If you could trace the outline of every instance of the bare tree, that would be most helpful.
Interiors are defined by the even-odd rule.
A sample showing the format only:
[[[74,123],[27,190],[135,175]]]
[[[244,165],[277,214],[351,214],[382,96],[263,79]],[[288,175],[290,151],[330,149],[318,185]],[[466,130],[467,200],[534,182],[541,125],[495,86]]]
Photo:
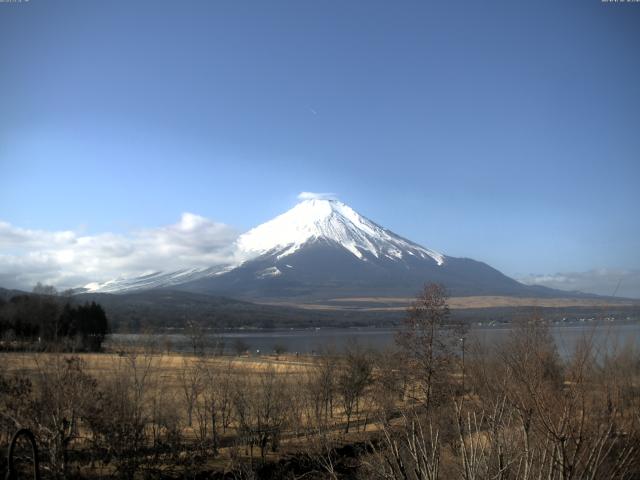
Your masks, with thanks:
[[[316,468],[316,470],[307,473],[323,472],[327,478],[334,480],[338,480],[338,468],[339,456],[337,452],[337,448],[339,443],[338,438],[331,430],[323,426],[318,426],[308,438],[305,450],[305,454]]]
[[[181,391],[184,399],[187,415],[187,423],[189,427],[192,427],[193,414],[194,405],[195,406],[202,391],[203,385],[203,372],[199,365],[192,361],[186,358],[182,359],[182,367],[178,375],[178,379]]]
[[[274,352],[276,355],[276,359],[279,359],[279,356],[282,355],[287,352],[287,347],[283,344],[276,344],[274,347]]]
[[[54,475],[65,477],[68,473],[68,450],[73,440],[79,437],[81,419],[87,415],[88,410],[96,395],[96,380],[85,373],[85,363],[78,357],[60,357],[56,356],[45,362],[36,361],[37,366],[36,387],[31,405],[32,411],[29,418],[25,419],[31,426],[37,434],[40,441],[44,443],[49,454],[49,464]]]
[[[366,351],[356,344],[352,344],[347,347],[345,354],[343,364],[338,372],[337,387],[346,419],[345,433],[349,432],[351,421],[353,416],[358,417],[360,402],[365,390],[372,381],[372,360]]]
[[[288,417],[287,406],[289,402],[285,381],[282,376],[277,374],[273,367],[269,367],[266,371],[259,373],[257,384],[251,385],[244,380],[238,379],[234,396],[234,405],[239,426],[239,433],[252,452],[255,445],[259,447],[262,461],[264,462],[269,444],[274,452],[278,449],[281,434],[286,424]]]
[[[238,356],[242,355],[248,351],[249,347],[249,346],[243,339],[239,338],[235,340],[233,344],[233,348],[235,352]]]
[[[132,479],[145,460],[141,453],[146,442],[145,428],[150,423],[150,393],[156,376],[154,372],[154,356],[147,354],[130,353],[114,360],[113,374],[101,380],[98,393],[92,405],[92,412],[87,418],[87,427],[92,434],[95,449],[105,452],[107,461],[113,461],[119,477]]]
[[[205,338],[205,333],[204,329],[200,323],[192,319],[186,321],[184,332],[188,339],[193,353],[195,355],[204,354]]]
[[[327,425],[333,416],[334,396],[336,388],[336,376],[338,363],[336,352],[330,349],[326,349],[320,355],[316,357],[309,382],[309,387],[314,408],[313,414],[317,424]]]
[[[408,480],[435,480],[440,478],[441,448],[441,441],[438,429],[434,427],[430,419],[425,426],[425,420],[416,415],[415,412],[403,411],[400,424],[395,427],[386,422],[381,423],[380,427],[381,433],[380,442],[376,444],[370,443],[373,453],[365,465],[369,474],[373,478],[393,480],[397,479]]]
[[[394,416],[398,409],[398,404],[404,400],[405,392],[407,388],[409,372],[402,360],[402,353],[395,350],[386,350],[380,352],[374,356],[375,368],[375,381],[373,385],[373,395],[378,417],[383,420],[387,420]]]
[[[232,398],[231,393],[231,376],[232,366],[230,361],[222,370],[218,365],[203,360],[198,364],[201,380],[201,400],[195,402],[196,412],[198,419],[198,431],[201,443],[205,446],[210,445],[214,454],[216,454],[219,446],[221,433],[224,433],[229,426],[231,419]]]
[[[45,285],[40,282],[39,282],[33,287],[32,291],[34,294],[41,295],[52,296],[56,296],[59,294],[58,293],[57,289],[53,286],[49,285]]]
[[[404,353],[414,380],[419,387],[419,396],[427,409],[435,403],[442,403],[446,392],[445,386],[457,358],[455,352],[463,333],[461,325],[455,325],[450,322],[446,290],[439,284],[427,284],[416,298],[409,308],[401,329],[397,334],[396,341],[398,345]]]
[[[162,377],[157,381],[151,383],[149,390],[149,420],[147,428],[150,438],[154,457],[153,464],[162,464],[161,454],[166,451],[169,463],[176,463],[178,452],[183,442],[182,429],[183,424],[180,417],[181,404]]]

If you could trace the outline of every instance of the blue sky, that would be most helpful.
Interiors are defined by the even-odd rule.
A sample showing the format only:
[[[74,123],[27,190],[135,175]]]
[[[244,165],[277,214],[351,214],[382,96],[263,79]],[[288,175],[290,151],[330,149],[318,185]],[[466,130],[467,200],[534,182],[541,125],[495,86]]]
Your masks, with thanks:
[[[640,4],[603,3],[599,0],[548,1],[390,2],[292,1],[288,2],[31,0],[19,3],[0,3],[0,217],[6,237],[0,247],[16,269],[27,251],[6,239],[17,231],[41,236],[71,230],[76,236],[125,235],[180,224],[184,211],[241,232],[293,206],[300,191],[330,191],[368,217],[406,237],[447,254],[480,259],[515,277],[596,271],[625,275],[640,268]],[[640,280],[638,284],[624,293],[640,297]]]

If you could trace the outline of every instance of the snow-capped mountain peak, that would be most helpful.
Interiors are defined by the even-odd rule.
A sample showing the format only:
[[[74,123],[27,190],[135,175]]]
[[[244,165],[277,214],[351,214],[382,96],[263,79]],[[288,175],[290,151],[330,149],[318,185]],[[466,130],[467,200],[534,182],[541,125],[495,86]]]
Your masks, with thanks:
[[[438,265],[442,265],[445,257],[440,253],[420,246],[394,234],[359,214],[347,205],[337,200],[317,199],[309,199],[301,202],[288,211],[240,236],[236,243],[240,258],[250,258],[269,253],[277,255],[278,259],[291,255],[309,242],[320,240],[337,244],[361,260],[366,260],[367,253],[377,258],[401,259],[406,255],[433,259]]]
[[[243,234],[234,242],[235,260],[225,265],[207,265],[170,272],[153,272],[133,278],[121,278],[100,284],[90,284],[80,291],[118,293],[164,288],[196,293],[213,294],[249,299],[311,299],[315,301],[343,298],[388,296],[395,297],[412,296],[426,282],[436,282],[444,285],[454,296],[491,295],[545,296],[554,295],[554,291],[538,290],[519,283],[486,264],[470,259],[445,256],[399,236],[361,215],[340,201],[323,198],[306,198],[285,213]]]
[[[360,260],[363,267],[375,264],[400,267],[403,271],[417,264],[437,269],[447,262],[447,257],[435,251],[422,247],[399,236],[361,215],[345,204],[337,200],[310,198],[302,201],[286,212],[238,237],[234,245],[236,261],[229,265],[203,266],[167,272],[160,271],[148,272],[140,276],[114,279],[103,283],[90,283],[80,290],[87,292],[120,293],[159,288],[179,288],[196,283],[222,282],[245,270],[255,268],[251,281],[256,279],[262,282],[288,276],[292,272],[303,273],[289,263],[297,263],[292,260],[280,263],[281,258],[307,251],[304,247],[317,244],[333,247],[323,252],[342,250]],[[248,281],[244,278],[237,283],[244,284]],[[256,267],[252,260],[258,260]]]

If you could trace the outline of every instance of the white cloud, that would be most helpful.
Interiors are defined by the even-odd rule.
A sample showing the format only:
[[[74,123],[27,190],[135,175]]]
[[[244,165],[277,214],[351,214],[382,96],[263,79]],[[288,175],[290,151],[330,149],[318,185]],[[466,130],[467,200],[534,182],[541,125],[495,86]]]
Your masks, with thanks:
[[[519,279],[524,283],[532,285],[539,285],[566,290],[583,292],[611,296],[616,292],[617,297],[640,298],[640,270],[596,269],[584,272],[568,272],[552,274],[531,274]]]
[[[134,276],[153,271],[219,265],[233,262],[233,243],[237,236],[237,231],[228,226],[191,213],[183,213],[178,222],[167,226],[138,230],[125,234],[104,233],[91,236],[72,231],[60,231],[28,230],[0,221],[0,287],[29,289],[39,281],[61,288],[76,287],[94,281],[100,282],[120,277]]]
[[[311,192],[302,192],[298,194],[298,199],[303,201],[306,200],[336,200],[338,196],[334,193],[330,193],[326,192],[325,193]]]

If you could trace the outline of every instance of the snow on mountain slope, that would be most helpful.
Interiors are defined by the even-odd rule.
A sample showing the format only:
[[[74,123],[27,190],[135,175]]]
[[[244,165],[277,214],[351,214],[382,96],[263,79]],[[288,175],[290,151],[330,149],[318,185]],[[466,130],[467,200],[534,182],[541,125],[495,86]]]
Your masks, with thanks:
[[[224,267],[206,267],[185,269],[169,272],[164,272],[158,271],[134,277],[124,278],[120,278],[101,283],[95,282],[86,285],[78,291],[81,293],[121,293],[158,288],[165,288],[183,284],[195,280],[220,275],[233,268],[233,266],[228,266]]]
[[[303,201],[287,212],[259,226],[240,236],[236,243],[239,256],[245,260],[268,253],[276,254],[278,259],[291,255],[308,242],[320,239],[336,243],[361,260],[366,261],[365,254],[370,254],[377,258],[401,259],[407,255],[419,257],[424,259],[431,258],[440,266],[445,262],[445,256],[437,252],[420,246],[402,238],[360,215],[344,203],[335,200],[312,199]]]
[[[157,271],[130,278],[121,278],[101,283],[92,283],[79,290],[86,292],[121,293],[157,288],[167,288],[209,279],[219,278],[257,258],[272,257],[277,261],[302,250],[303,246],[311,245],[319,241],[339,248],[363,262],[370,263],[379,260],[389,260],[400,263],[409,259],[421,260],[436,267],[445,265],[446,257],[438,252],[422,247],[399,236],[362,216],[345,204],[336,200],[309,199],[301,202],[288,211],[240,236],[234,244],[237,261],[234,265],[218,266],[204,266],[167,272]],[[269,279],[282,276],[283,272],[273,264],[256,272],[256,278]],[[285,271],[294,267],[284,265]]]
[[[176,271],[156,272],[132,278],[122,278],[99,284],[90,284],[81,290],[88,292],[124,293],[159,288],[168,288],[190,292],[231,296],[235,298],[310,299],[319,300],[346,297],[396,296],[411,296],[426,282],[442,283],[452,295],[462,296],[479,295],[506,295],[548,297],[564,294],[550,289],[543,290],[521,284],[488,265],[471,259],[450,257],[423,247],[401,237],[360,215],[347,205],[336,200],[312,198],[304,200],[285,213],[241,235],[234,243],[236,263],[229,265],[215,266],[207,265]]]

